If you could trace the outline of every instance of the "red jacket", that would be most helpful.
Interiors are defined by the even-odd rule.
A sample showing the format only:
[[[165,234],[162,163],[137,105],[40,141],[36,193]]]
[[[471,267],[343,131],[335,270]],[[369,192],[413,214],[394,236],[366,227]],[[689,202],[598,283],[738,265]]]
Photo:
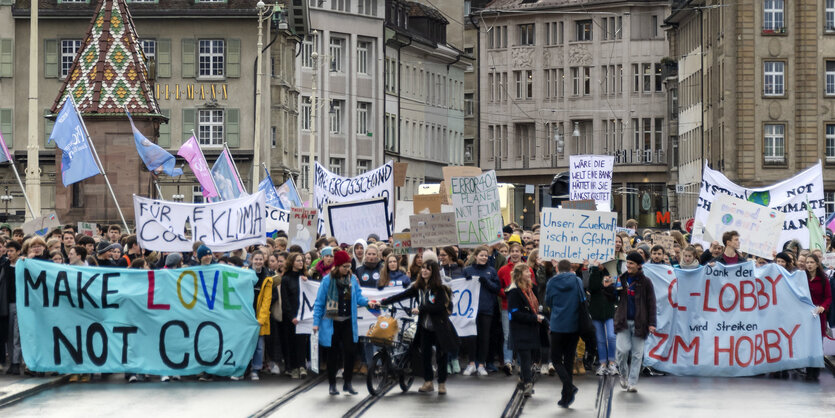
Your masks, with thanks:
[[[815,306],[822,306],[826,310],[819,315],[821,323],[821,328],[822,336],[825,336],[826,328],[828,325],[826,322],[827,314],[831,308],[831,303],[832,299],[831,288],[828,280],[825,276],[817,275],[815,277],[808,281],[808,284],[812,301]]]
[[[500,289],[499,294],[501,298],[502,306],[502,310],[507,310],[507,297],[504,291],[511,285],[511,273],[514,267],[514,263],[513,263],[508,259],[507,264],[499,269],[498,273],[498,277],[500,282]],[[532,269],[529,269],[531,273],[532,286],[536,287],[536,282],[535,275]]]

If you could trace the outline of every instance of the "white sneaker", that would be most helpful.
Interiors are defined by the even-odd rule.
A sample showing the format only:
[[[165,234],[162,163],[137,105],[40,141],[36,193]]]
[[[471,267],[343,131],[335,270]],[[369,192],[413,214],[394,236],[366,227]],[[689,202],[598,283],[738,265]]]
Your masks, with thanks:
[[[139,378],[135,375],[129,376],[128,383],[135,383],[139,381]]]
[[[170,380],[170,376],[161,376],[161,382],[169,382]]]
[[[250,377],[250,378],[252,381],[256,381],[260,380],[260,378],[257,372],[251,372]]]
[[[598,368],[596,372],[596,375],[601,376],[603,376],[607,374],[608,372],[608,368],[606,364],[601,364]]]
[[[623,376],[621,376],[619,380],[620,385],[622,389],[627,390],[628,386],[628,384],[627,379]]]
[[[486,376],[489,374],[483,365],[480,365],[478,368],[478,375],[481,376]]]
[[[239,381],[243,380],[243,376],[230,376],[230,380],[235,381]]]
[[[637,388],[636,385],[629,385],[627,389],[627,392],[635,393],[637,392]]]
[[[469,364],[465,369],[462,374],[465,376],[471,376],[472,374],[476,372],[476,368],[475,364]]]
[[[273,363],[270,368],[269,370],[271,374],[276,375],[280,375],[280,369],[278,365],[274,363]]]
[[[548,368],[548,374],[549,376],[553,376],[556,374],[556,370],[553,364],[551,363],[549,363]]]
[[[619,375],[619,371],[617,365],[614,363],[610,363],[608,367],[608,374],[614,376]]]
[[[544,363],[540,368],[540,374],[543,375],[547,375],[548,373],[548,365],[544,365]]]

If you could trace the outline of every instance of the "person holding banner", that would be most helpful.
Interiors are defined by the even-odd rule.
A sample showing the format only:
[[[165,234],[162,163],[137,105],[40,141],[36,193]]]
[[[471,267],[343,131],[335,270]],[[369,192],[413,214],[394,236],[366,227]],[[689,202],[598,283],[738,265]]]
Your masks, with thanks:
[[[821,265],[819,257],[811,252],[806,258],[805,267],[811,298],[814,305],[813,314],[819,317],[820,321],[822,337],[826,337],[826,333],[828,326],[825,313],[830,307],[832,299],[832,295],[829,281]],[[807,368],[806,380],[815,381],[819,380],[820,368]]]
[[[254,303],[256,318],[260,326],[256,347],[251,364],[250,380],[259,381],[259,373],[263,365],[265,337],[270,335],[270,309],[275,291],[273,284],[273,277],[267,275],[267,270],[264,266],[264,254],[257,250],[252,255],[252,270],[255,272],[257,279],[254,290]]]
[[[419,392],[426,393],[434,391],[433,379],[434,373],[432,366],[432,351],[434,347],[438,374],[439,395],[446,395],[447,363],[448,352],[457,352],[460,343],[458,335],[449,318],[449,307],[452,295],[451,289],[442,283],[439,264],[436,260],[425,260],[417,280],[405,291],[382,300],[381,305],[390,305],[396,302],[414,298],[417,302],[417,307],[412,309],[412,314],[418,314],[418,330],[415,338],[419,340],[423,359],[423,375],[425,383],[419,388]]]
[[[540,348],[539,327],[544,317],[538,313],[539,303],[532,289],[531,272],[527,265],[519,263],[514,268],[511,274],[512,282],[506,292],[508,301],[509,320],[511,331],[512,345],[518,356],[520,363],[521,384],[523,389],[523,396],[529,397],[533,394],[532,359],[534,353],[538,352]]]
[[[469,376],[477,372],[479,376],[488,376],[486,366],[489,349],[490,338],[492,331],[493,316],[496,308],[500,285],[496,270],[489,263],[489,257],[490,249],[485,246],[479,246],[474,252],[474,263],[464,269],[465,280],[478,280],[480,284],[478,311],[476,317],[477,336],[465,338],[470,342],[468,351],[469,355],[469,364],[463,372],[463,376]]]
[[[629,392],[637,392],[637,384],[641,369],[644,351],[644,343],[650,332],[654,332],[656,328],[656,302],[654,290],[652,283],[644,274],[641,267],[644,262],[644,258],[636,252],[632,252],[627,255],[626,270],[619,278],[618,305],[615,312],[614,325],[616,336],[617,361],[620,374],[620,386]],[[631,353],[631,364],[629,361]]]
[[[339,367],[337,363],[340,353],[343,360],[343,391],[353,395],[357,394],[351,384],[356,346],[358,340],[357,321],[357,306],[364,306],[372,307],[377,303],[370,302],[362,294],[357,278],[351,272],[351,257],[347,252],[337,251],[334,256],[335,269],[323,278],[314,305],[313,325],[312,330],[314,334],[318,333],[319,344],[329,348],[327,355],[327,369],[330,395],[339,395],[336,386],[336,374]]]
[[[296,333],[296,326],[299,322],[298,317],[300,302],[300,281],[308,279],[304,274],[304,259],[301,253],[291,253],[286,260],[287,270],[280,281],[281,315],[282,321],[278,322],[280,333],[280,344],[285,360],[285,367],[290,373],[292,379],[302,379],[307,377],[307,371],[304,365],[305,356],[303,351],[307,345],[304,336]]]

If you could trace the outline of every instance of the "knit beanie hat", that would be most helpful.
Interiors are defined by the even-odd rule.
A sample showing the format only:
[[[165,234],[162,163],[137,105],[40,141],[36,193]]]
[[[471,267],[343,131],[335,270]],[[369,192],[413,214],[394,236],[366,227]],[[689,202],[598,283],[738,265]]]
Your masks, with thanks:
[[[351,257],[347,252],[343,251],[339,250],[341,251],[336,251],[334,255],[334,265],[337,266],[351,262]]]
[[[643,257],[636,251],[632,251],[626,257],[627,261],[631,261],[639,265],[639,266],[643,264],[645,261]]]

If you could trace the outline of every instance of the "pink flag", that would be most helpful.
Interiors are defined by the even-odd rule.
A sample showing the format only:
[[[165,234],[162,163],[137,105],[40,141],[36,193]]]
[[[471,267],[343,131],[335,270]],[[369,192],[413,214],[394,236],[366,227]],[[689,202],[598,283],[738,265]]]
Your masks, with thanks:
[[[2,155],[0,155],[0,163],[7,162],[7,161],[12,162],[12,157],[7,147],[4,139],[2,135],[2,132],[0,132],[0,146],[2,146],[2,149],[0,149],[0,152],[2,152]]]
[[[210,198],[218,196],[208,165],[195,137],[193,136],[181,146],[177,154],[187,160],[191,168],[202,187],[204,198]]]

